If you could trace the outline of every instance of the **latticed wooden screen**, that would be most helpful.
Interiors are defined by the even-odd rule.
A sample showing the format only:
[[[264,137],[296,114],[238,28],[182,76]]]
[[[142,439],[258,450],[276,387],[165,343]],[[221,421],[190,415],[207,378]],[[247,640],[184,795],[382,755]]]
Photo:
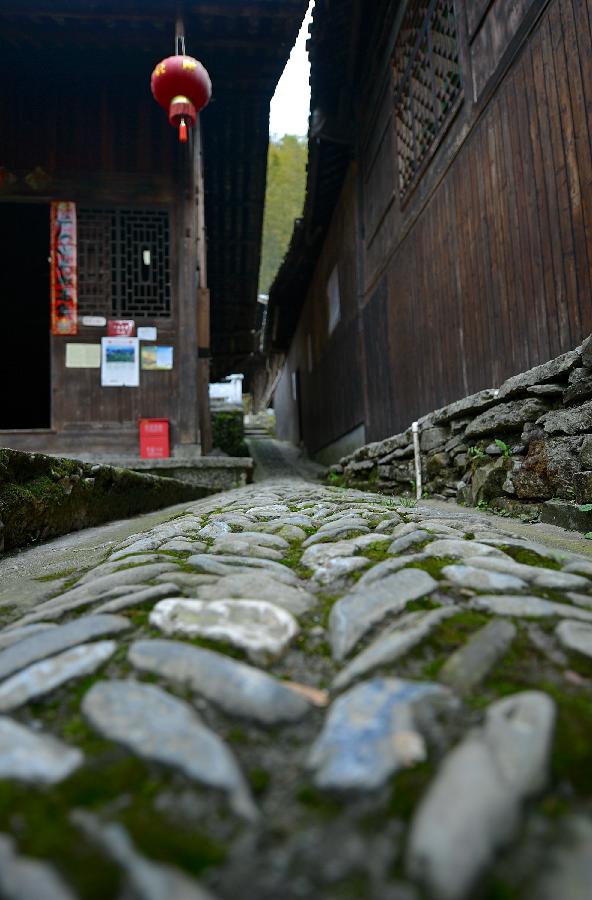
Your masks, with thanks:
[[[171,312],[170,292],[169,219],[167,210],[83,208],[77,210],[78,240],[78,302],[80,315],[102,315],[107,317],[136,318],[169,317]]]
[[[398,37],[393,60],[395,84],[395,111],[400,197],[404,198],[422,164],[447,124],[462,94],[462,88],[458,53],[457,32],[453,0],[410,0]]]

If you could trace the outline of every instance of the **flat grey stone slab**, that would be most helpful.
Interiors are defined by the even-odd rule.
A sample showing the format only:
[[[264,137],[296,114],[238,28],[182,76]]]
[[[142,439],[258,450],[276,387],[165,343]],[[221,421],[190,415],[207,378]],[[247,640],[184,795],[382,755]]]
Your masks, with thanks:
[[[116,652],[117,646],[116,641],[100,641],[95,643],[79,645],[28,667],[0,683],[0,711],[4,712],[12,710],[31,700],[41,697],[75,678],[92,673]]]
[[[403,611],[408,603],[428,595],[438,588],[438,584],[429,574],[419,569],[404,569],[370,585],[352,592],[339,600],[333,605],[329,618],[329,638],[334,658],[341,661],[357,642],[373,625],[381,620],[387,615]]]
[[[294,572],[288,567],[270,559],[248,558],[239,555],[227,554],[217,556],[206,554],[198,554],[188,558],[186,562],[204,572],[219,575],[236,574],[237,570],[247,572],[254,569],[262,569],[285,583],[298,584],[298,579]]]
[[[401,657],[432,633],[443,620],[458,613],[454,608],[447,607],[426,612],[413,612],[401,618],[388,633],[381,636],[353,659],[336,677],[333,682],[333,688],[339,690],[349,685],[354,679],[366,674],[377,667],[393,662]]]
[[[592,561],[582,559],[578,560],[571,560],[562,566],[562,571],[573,574],[578,574],[586,577],[592,580]]]
[[[449,565],[442,568],[442,574],[448,581],[457,586],[479,591],[508,592],[526,590],[529,584],[514,575],[477,568],[467,565]]]
[[[425,547],[422,552],[427,556],[436,557],[447,557],[465,559],[474,556],[488,556],[507,557],[502,551],[487,544],[472,540],[439,539],[432,542]]]
[[[95,613],[113,613],[136,607],[143,604],[157,601],[164,598],[177,595],[179,590],[177,583],[166,581],[156,586],[152,586],[108,601],[95,608]]]
[[[402,553],[416,545],[429,542],[433,539],[433,535],[422,529],[414,529],[413,531],[404,535],[397,537],[388,548],[388,552],[393,555]]]
[[[148,565],[159,565],[173,562],[170,556],[160,553],[136,553],[138,554],[128,555],[124,558],[114,560],[110,559],[91,570],[78,580],[76,587],[91,583],[99,578],[119,572],[126,571],[131,567],[138,567]]]
[[[189,637],[202,637],[227,642],[245,650],[250,658],[256,662],[266,662],[280,657],[299,630],[297,622],[288,611],[265,601],[229,599],[211,601],[189,600],[178,598],[161,601],[155,606],[150,615],[150,623],[166,634],[183,634]]]
[[[69,623],[44,630],[20,641],[16,644],[0,652],[0,680],[5,678],[33,663],[71,647],[107,635],[120,633],[132,627],[130,621],[122,616],[106,615],[92,615],[79,618]]]
[[[161,640],[147,640],[134,642],[129,649],[129,660],[139,670],[156,674],[191,688],[228,713],[267,724],[301,719],[310,709],[310,704],[301,696],[276,679],[258,669],[216,652],[177,641]]]
[[[102,823],[99,818],[83,810],[75,810],[71,815],[71,820],[83,833],[100,847],[111,859],[122,867],[133,892],[133,897],[139,900],[213,900],[213,896],[181,871],[168,865],[151,861],[139,853],[134,846],[128,833],[119,823]]]
[[[214,583],[200,586],[198,592],[199,599],[206,600],[213,600],[235,598],[240,599],[263,600],[282,608],[295,615],[300,615],[314,608],[317,602],[314,596],[302,588],[276,580],[273,576],[259,571],[252,571],[247,573],[223,576]]]
[[[470,637],[467,643],[449,657],[440,671],[438,679],[462,696],[468,695],[486,677],[493,667],[507,652],[517,633],[515,626],[509,621],[496,619],[490,622]]]
[[[0,834],[0,896],[5,900],[75,900],[75,896],[57,873],[49,864],[30,858],[18,855],[13,840],[9,836]]]
[[[309,547],[304,551],[301,561],[305,567],[317,568],[326,564],[330,560],[338,556],[344,556],[351,557],[358,551],[363,554],[365,548],[372,545],[391,541],[391,536],[372,533],[348,539],[332,542],[326,542]]]
[[[490,612],[499,615],[523,617],[555,617],[579,619],[583,621],[592,622],[592,613],[580,608],[561,603],[546,600],[535,596],[521,595],[480,595],[471,599],[469,606],[474,609]]]
[[[315,570],[312,579],[314,583],[324,586],[329,586],[368,566],[368,559],[365,557],[338,557],[328,560],[323,564],[318,566]]]
[[[414,554],[406,554],[386,559],[374,565],[365,572],[359,580],[356,589],[361,590],[365,587],[381,580],[387,576],[399,571],[404,568],[425,559],[430,558],[422,552]]]
[[[83,754],[79,749],[70,747],[52,736],[43,734],[18,723],[7,717],[0,716],[0,779],[13,779],[26,782],[42,784],[55,784],[65,779],[83,763]]]
[[[319,530],[316,534],[309,537],[304,541],[302,546],[306,548],[320,543],[333,542],[343,538],[348,538],[369,533],[370,530],[365,522],[363,525],[336,525],[324,531]]]
[[[58,618],[66,612],[70,612],[114,595],[110,592],[125,593],[128,588],[140,586],[162,574],[178,570],[178,566],[174,563],[157,564],[135,567],[101,577],[79,587],[75,587],[68,591],[37,606],[34,611],[23,617],[18,624],[28,624],[46,619],[53,619]]]
[[[187,704],[153,685],[129,681],[113,680],[95,683],[83,698],[82,711],[92,726],[104,736],[125,745],[138,755],[179,769],[190,778],[228,793],[232,807],[236,813],[250,820],[257,818],[258,814],[247,784],[230,750],[214,732],[202,723],[194,710]]]
[[[219,539],[210,547],[208,553],[216,555],[223,555],[227,554],[249,558],[254,558],[278,561],[282,559],[283,554],[281,551],[265,546],[259,545],[251,541],[241,539],[242,535],[238,534]]]
[[[346,791],[369,791],[381,787],[390,776],[400,768],[409,766],[425,759],[425,745],[413,719],[413,705],[426,697],[445,696],[447,692],[439,686],[430,683],[412,682],[389,678],[376,678],[356,686],[338,698],[331,706],[321,733],[311,749],[306,765],[314,771],[314,781],[319,788]]]
[[[56,627],[55,623],[40,623],[11,629],[0,633],[0,651],[8,647],[32,636],[40,634],[43,631]]]
[[[548,850],[541,873],[534,886],[526,895],[527,900],[589,900],[592,882],[592,821],[589,817],[573,815],[560,820],[558,824],[558,843]]]
[[[592,659],[592,624],[587,624],[582,622],[565,620],[556,627],[556,634],[559,641],[566,650],[575,651]]]
[[[459,900],[468,896],[478,876],[492,861],[497,850],[511,839],[519,825],[522,802],[543,788],[548,780],[548,765],[555,720],[555,704],[547,694],[532,691],[515,694],[491,705],[487,710],[485,724],[471,733],[445,759],[436,777],[421,801],[413,819],[408,845],[407,874],[424,884],[430,896],[441,900]]]

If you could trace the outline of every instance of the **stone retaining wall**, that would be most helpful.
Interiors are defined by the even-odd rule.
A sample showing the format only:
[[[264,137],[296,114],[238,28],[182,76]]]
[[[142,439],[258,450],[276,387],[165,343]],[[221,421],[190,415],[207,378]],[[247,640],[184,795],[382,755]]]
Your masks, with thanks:
[[[422,475],[424,495],[455,499],[464,504],[492,508],[531,519],[551,522],[582,531],[592,530],[592,335],[578,348],[504,382],[499,389],[487,389],[430,413],[419,420]],[[415,474],[412,432],[410,427],[404,432],[360,448],[330,468],[329,479],[390,494],[415,494]]]
[[[188,484],[172,478],[163,478],[106,465],[100,465],[7,449],[0,449],[0,551],[13,549],[83,528],[161,508],[188,500],[197,499],[212,493],[212,489]]]

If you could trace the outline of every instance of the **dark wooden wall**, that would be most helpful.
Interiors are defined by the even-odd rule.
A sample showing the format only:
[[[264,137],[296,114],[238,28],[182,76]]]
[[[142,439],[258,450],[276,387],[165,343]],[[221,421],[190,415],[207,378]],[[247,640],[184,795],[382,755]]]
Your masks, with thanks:
[[[150,95],[149,80],[152,62],[144,53],[104,51],[80,54],[75,47],[63,53],[38,49],[30,66],[24,58],[16,68],[12,59],[0,63],[3,90],[0,96],[0,167],[10,174],[0,190],[0,201],[48,204],[53,199],[66,199],[89,205],[163,208],[169,211],[171,246],[171,317],[136,319],[137,325],[157,325],[159,344],[174,346],[173,371],[140,371],[140,388],[101,387],[99,369],[65,369],[65,344],[69,342],[99,343],[105,329],[79,327],[77,336],[51,338],[51,429],[63,438],[39,435],[3,435],[1,442],[30,449],[74,449],[137,452],[137,420],[141,417],[161,417],[170,419],[174,443],[197,444],[197,288],[195,266],[188,272],[186,259],[195,260],[196,229],[189,206],[195,214],[195,187],[190,176],[192,148],[181,148],[166,120],[166,112],[157,106]]]
[[[575,347],[592,329],[592,0],[495,0],[489,3],[457,0],[464,92],[460,111],[415,189],[402,205],[398,197],[390,69],[382,70],[383,85],[374,105],[362,113],[358,184],[348,180],[302,316],[310,321],[310,308],[322,303],[320,283],[336,254],[342,263],[356,257],[351,245],[337,242],[345,211],[356,205],[363,210],[362,264],[351,274],[360,296],[359,329],[363,336],[365,366],[343,377],[352,385],[355,416],[343,416],[350,394],[326,379],[315,384],[327,396],[315,406],[330,409],[330,425],[311,416],[307,442],[313,451],[338,438],[358,418],[366,422],[369,441],[400,431],[422,414],[484,387],[498,386],[503,379]],[[290,359],[303,352],[304,332],[301,323]],[[352,336],[348,351],[356,358]],[[366,403],[359,399],[366,385]]]

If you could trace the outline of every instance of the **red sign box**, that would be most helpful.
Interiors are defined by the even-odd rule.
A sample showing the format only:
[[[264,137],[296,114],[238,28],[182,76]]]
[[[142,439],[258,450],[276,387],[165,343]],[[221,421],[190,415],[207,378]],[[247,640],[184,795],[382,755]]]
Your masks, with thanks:
[[[107,325],[107,335],[111,337],[119,337],[117,336],[131,337],[135,336],[135,320],[108,320]]]
[[[77,243],[76,206],[74,202],[54,201],[51,205],[50,219],[51,299],[51,334],[56,335],[77,335]]]
[[[140,457],[143,459],[149,459],[168,458],[170,454],[169,429],[169,421],[165,419],[140,419],[139,425],[140,433]]]

